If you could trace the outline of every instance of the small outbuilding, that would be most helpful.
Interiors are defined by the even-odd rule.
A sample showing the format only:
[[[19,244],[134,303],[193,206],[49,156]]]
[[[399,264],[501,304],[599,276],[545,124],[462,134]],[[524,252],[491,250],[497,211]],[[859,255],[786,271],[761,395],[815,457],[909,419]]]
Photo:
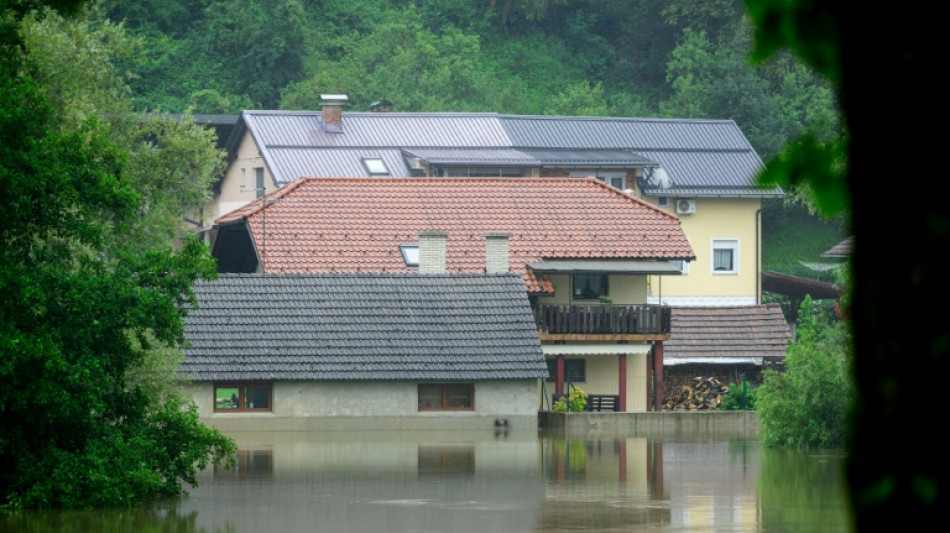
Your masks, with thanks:
[[[224,274],[214,281],[200,281],[193,285],[198,304],[187,315],[185,357],[181,367],[204,423],[222,430],[404,429],[457,429],[504,428],[537,429],[538,384],[548,373],[522,276],[518,274]]]

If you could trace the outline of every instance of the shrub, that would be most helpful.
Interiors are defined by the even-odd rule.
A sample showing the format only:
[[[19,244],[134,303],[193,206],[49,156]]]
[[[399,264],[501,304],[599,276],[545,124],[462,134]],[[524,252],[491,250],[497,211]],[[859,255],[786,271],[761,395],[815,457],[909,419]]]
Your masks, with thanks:
[[[755,395],[756,391],[747,380],[743,380],[739,385],[733,384],[728,385],[729,392],[722,397],[723,402],[720,407],[721,410],[755,410]]]
[[[796,341],[790,345],[785,360],[786,371],[764,370],[763,383],[756,391],[756,406],[762,426],[761,436],[764,446],[793,448],[820,447],[840,448],[844,443],[847,412],[854,390],[854,385],[850,365],[851,342],[844,323],[833,319],[826,313],[813,313],[811,298],[806,297],[799,310],[799,323]]]

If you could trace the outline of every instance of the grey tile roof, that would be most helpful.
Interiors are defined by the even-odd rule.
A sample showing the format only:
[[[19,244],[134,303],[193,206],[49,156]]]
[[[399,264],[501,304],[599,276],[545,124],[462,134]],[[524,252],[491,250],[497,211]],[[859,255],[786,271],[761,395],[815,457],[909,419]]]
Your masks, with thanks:
[[[670,340],[664,343],[664,362],[671,364],[688,362],[714,363],[718,360],[733,362],[739,359],[784,358],[787,346],[793,336],[778,303],[758,305],[727,307],[672,307]]]
[[[266,380],[407,380],[418,381],[533,379],[548,375],[522,278],[515,274],[484,275],[476,274],[426,275],[416,274],[307,274],[295,275],[225,274],[215,281],[199,281],[193,286],[199,303],[187,315],[185,333],[188,343],[181,371],[195,381]]]
[[[754,180],[764,164],[733,120],[644,119],[636,118],[524,116],[485,113],[377,113],[343,112],[342,133],[323,131],[321,111],[244,111],[241,126],[249,129],[261,148],[263,157],[279,183],[284,184],[301,176],[330,177],[368,175],[359,162],[360,150],[349,152],[342,149],[379,150],[385,159],[394,157],[388,150],[403,150],[413,154],[430,156],[435,164],[501,164],[505,165],[579,168],[594,166],[635,168],[661,165],[672,178],[673,188],[668,190],[642,184],[646,194],[653,196],[731,196],[776,197],[784,195],[780,187],[759,188]],[[392,166],[393,176],[408,175],[408,169],[397,170]]]

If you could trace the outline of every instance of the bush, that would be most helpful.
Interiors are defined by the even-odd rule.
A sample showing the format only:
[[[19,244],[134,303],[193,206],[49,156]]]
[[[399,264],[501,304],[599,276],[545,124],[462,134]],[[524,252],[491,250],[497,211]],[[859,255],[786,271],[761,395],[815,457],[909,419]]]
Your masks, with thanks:
[[[555,401],[552,406],[552,412],[556,413],[573,412],[582,412],[585,410],[587,402],[587,393],[580,389],[576,388],[573,388],[567,397],[562,396]]]
[[[728,385],[729,392],[722,397],[723,402],[720,407],[721,410],[755,410],[755,397],[756,391],[747,380],[743,380],[740,385],[732,384]]]
[[[763,383],[756,391],[756,406],[762,426],[761,435],[763,445],[773,447],[798,448],[812,447],[825,448],[838,448],[844,445],[847,412],[854,390],[854,385],[850,365],[851,342],[844,323],[824,313],[814,313],[811,299],[807,296],[799,310],[799,323],[796,341],[790,345],[785,361],[785,371],[764,370]]]

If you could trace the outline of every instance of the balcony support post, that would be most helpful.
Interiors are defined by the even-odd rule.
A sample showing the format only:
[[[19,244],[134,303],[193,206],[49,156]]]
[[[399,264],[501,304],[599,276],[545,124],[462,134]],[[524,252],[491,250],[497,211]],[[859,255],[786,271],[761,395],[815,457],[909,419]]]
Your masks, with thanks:
[[[556,355],[556,394],[564,394],[565,376],[565,364],[563,355]]]
[[[621,412],[626,412],[627,367],[627,354],[620,354],[618,357],[618,378],[619,382],[618,385],[619,389],[618,410]]]

